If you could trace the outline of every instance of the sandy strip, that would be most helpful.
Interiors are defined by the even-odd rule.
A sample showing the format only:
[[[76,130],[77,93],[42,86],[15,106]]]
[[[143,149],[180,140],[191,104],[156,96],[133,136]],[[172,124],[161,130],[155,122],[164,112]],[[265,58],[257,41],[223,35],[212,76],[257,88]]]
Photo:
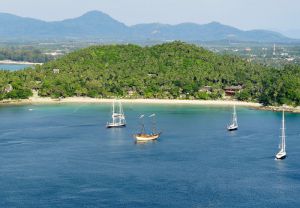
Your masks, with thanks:
[[[300,106],[296,107],[290,106],[281,107],[283,106],[264,106],[258,103],[251,102],[247,102],[232,100],[189,100],[155,99],[120,99],[121,103],[140,104],[160,104],[191,105],[195,105],[218,106],[231,106],[235,105],[238,106],[242,106],[252,108],[257,110],[276,111],[282,111],[284,107],[286,112],[296,113],[300,113]],[[68,104],[66,103],[75,104],[95,104],[112,103],[114,99],[104,99],[84,97],[72,97],[61,99],[54,99],[46,97],[44,98],[35,96],[28,99],[20,100],[6,100],[0,101],[0,105],[18,105],[51,104]]]
[[[227,106],[234,105],[239,106],[256,107],[261,107],[261,104],[257,103],[237,101],[231,100],[182,100],[160,99],[121,99],[119,100],[123,103],[150,104],[179,104],[202,105]],[[72,97],[61,99],[56,99],[36,97],[31,97],[33,98],[22,100],[8,100],[0,101],[0,103],[5,104],[39,104],[72,103],[110,103],[114,100],[112,99],[103,99],[83,97]]]
[[[43,65],[43,63],[36,63],[23,61],[19,61],[5,60],[0,60],[0,64],[7,64],[22,65]]]

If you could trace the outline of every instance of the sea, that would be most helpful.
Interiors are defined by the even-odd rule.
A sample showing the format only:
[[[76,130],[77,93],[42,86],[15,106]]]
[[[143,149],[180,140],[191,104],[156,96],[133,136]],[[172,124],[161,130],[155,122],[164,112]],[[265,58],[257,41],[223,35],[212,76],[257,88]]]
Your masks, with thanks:
[[[107,104],[57,104],[55,105],[32,105],[0,106],[0,207],[43,208],[121,207],[140,208],[185,208],[214,207],[218,208],[251,207],[300,207],[300,114],[286,113],[287,159],[280,161],[273,160],[278,149],[282,115],[280,112],[260,111],[244,107],[237,107],[239,130],[234,132],[227,132],[226,127],[230,120],[233,107],[217,107],[190,105],[148,104],[125,104],[124,109],[127,121],[127,128],[108,129],[104,127],[111,117],[111,106]],[[148,131],[150,122],[147,116],[156,113],[157,126],[163,133],[156,142],[136,143],[133,136],[139,129],[139,115],[145,115]]]
[[[0,70],[4,70],[15,71],[24,69],[31,66],[31,65],[15,64],[0,64]]]

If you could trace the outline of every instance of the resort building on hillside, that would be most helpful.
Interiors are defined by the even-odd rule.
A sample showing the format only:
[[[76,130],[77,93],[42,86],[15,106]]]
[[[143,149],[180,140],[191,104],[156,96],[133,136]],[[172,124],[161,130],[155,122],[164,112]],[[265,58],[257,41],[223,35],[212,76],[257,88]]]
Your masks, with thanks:
[[[131,96],[135,95],[136,93],[136,91],[134,90],[128,90],[128,95]]]
[[[240,85],[237,86],[229,86],[224,88],[225,94],[225,96],[235,96],[237,92],[238,93],[244,88]]]
[[[205,86],[201,88],[200,87],[199,92],[203,92],[210,93],[214,90],[213,89],[211,86]]]
[[[9,84],[4,88],[3,92],[6,93],[8,93],[12,91],[13,89],[12,85],[10,84]]]
[[[55,74],[59,74],[60,70],[58,69],[53,69],[53,73]]]

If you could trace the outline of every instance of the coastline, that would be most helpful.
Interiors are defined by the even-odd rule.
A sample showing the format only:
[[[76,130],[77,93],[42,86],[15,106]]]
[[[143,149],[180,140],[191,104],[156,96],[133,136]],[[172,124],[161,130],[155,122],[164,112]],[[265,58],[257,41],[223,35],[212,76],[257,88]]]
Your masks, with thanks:
[[[259,107],[253,107],[253,109],[261,110],[270,111],[277,112],[281,112],[284,108],[285,112],[294,113],[300,113],[300,106],[296,107],[288,106],[261,106]]]
[[[0,64],[5,64],[10,65],[8,64],[21,65],[43,65],[43,63],[36,63],[23,61],[19,61],[5,60],[0,60]]]
[[[277,112],[282,111],[284,108],[286,112],[295,113],[300,113],[300,106],[296,107],[288,106],[264,106],[260,103],[240,101],[234,100],[188,100],[166,99],[120,99],[121,103],[138,104],[156,104],[187,105],[191,105],[214,106],[232,106],[234,105],[243,107],[247,107],[251,109],[258,110],[272,111]],[[53,99],[49,97],[37,97],[35,96],[28,99],[14,100],[4,100],[0,101],[0,105],[28,105],[51,104],[103,104],[112,103],[114,99],[82,97],[71,97],[59,99]]]
[[[253,108],[262,106],[261,104],[252,102],[247,102],[231,100],[185,100],[165,99],[120,99],[122,103],[126,103],[147,104],[182,104],[197,105],[201,105],[228,106],[233,105],[240,106],[253,107]],[[71,97],[59,99],[54,99],[47,97],[32,97],[28,99],[16,100],[4,100],[0,101],[0,104],[43,104],[78,103],[100,103],[98,104],[105,103],[110,103],[115,99],[88,98],[90,97]]]

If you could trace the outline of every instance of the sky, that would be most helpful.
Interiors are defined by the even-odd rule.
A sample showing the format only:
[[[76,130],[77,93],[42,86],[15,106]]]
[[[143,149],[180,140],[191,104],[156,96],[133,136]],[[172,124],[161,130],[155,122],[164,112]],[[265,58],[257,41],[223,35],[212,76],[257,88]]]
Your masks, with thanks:
[[[0,12],[5,12],[27,17],[31,17],[48,21],[60,20],[64,19],[77,17],[91,10],[99,10],[128,25],[132,25],[140,23],[146,23],[155,22],[171,24],[176,24],[184,22],[192,22],[202,24],[214,21],[246,30],[253,29],[269,29],[285,33],[286,34],[290,33],[289,36],[300,36],[300,0],[0,0]]]

